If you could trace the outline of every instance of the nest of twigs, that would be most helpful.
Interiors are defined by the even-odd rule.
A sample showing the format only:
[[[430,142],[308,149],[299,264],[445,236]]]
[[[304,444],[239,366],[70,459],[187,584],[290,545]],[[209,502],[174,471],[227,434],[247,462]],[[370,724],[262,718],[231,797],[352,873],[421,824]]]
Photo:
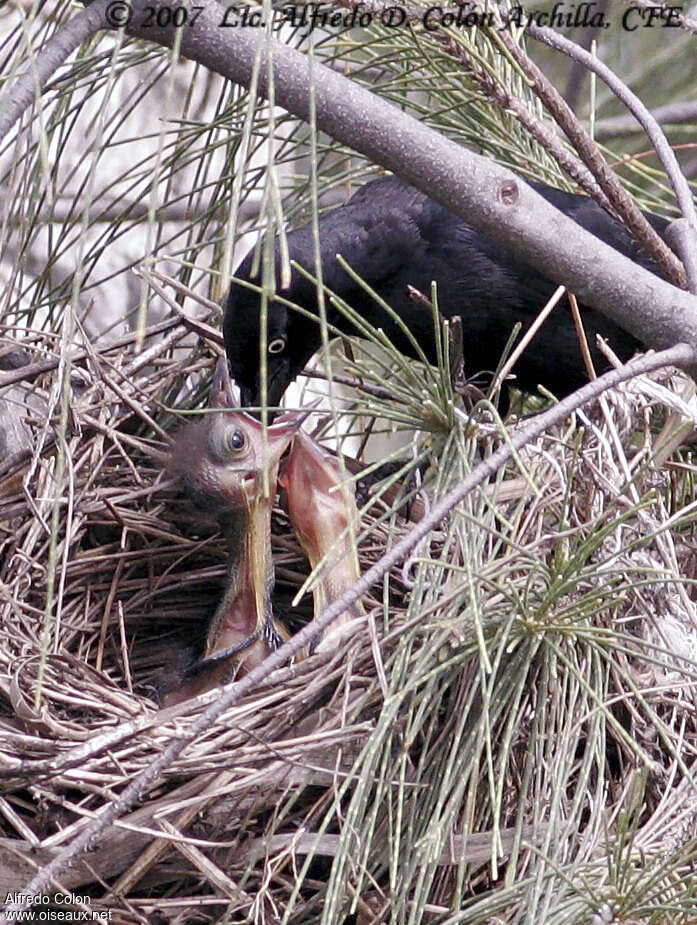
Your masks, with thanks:
[[[99,837],[46,887],[52,907],[89,908],[121,922],[294,921],[517,921],[534,899],[543,921],[592,921],[624,895],[607,868],[619,843],[634,877],[625,890],[634,903],[676,903],[675,870],[690,874],[695,801],[689,773],[695,746],[694,551],[690,462],[652,464],[656,435],[671,419],[663,395],[637,387],[548,434],[470,497],[371,592],[365,629],[338,649],[279,669],[200,732],[145,788],[137,805],[104,824]],[[19,891],[63,854],[106,807],[219,697],[217,690],[173,709],[159,709],[158,693],[197,648],[221,591],[226,553],[215,523],[203,524],[166,471],[168,438],[178,426],[174,410],[203,404],[212,358],[177,344],[184,335],[174,322],[150,331],[142,354],[130,342],[61,359],[38,337],[8,397],[22,419],[2,473],[0,680],[2,699],[0,882],[4,893]],[[502,439],[497,426],[481,431],[458,418],[422,438],[426,508]],[[312,598],[290,607],[309,570],[280,510],[274,515],[275,610],[295,628],[312,617]],[[361,514],[360,564],[364,570],[411,527],[402,507],[378,501]],[[655,865],[678,858],[662,877]]]

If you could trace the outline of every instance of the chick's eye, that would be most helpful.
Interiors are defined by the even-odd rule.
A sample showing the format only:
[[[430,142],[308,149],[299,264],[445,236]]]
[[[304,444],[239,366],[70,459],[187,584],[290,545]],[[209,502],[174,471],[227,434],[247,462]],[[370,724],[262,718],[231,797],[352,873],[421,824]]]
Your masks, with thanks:
[[[286,340],[281,337],[277,337],[272,340],[268,343],[267,350],[269,354],[273,355],[282,353],[285,349],[286,345]]]
[[[247,447],[247,438],[245,433],[241,430],[237,428],[231,428],[226,432],[224,440],[225,449],[232,455],[239,455],[245,451]]]

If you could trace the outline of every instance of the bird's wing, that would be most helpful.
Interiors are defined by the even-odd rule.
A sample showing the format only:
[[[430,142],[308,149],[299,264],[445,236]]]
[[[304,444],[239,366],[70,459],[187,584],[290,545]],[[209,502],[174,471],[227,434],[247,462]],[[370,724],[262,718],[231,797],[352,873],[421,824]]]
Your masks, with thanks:
[[[320,241],[323,283],[342,297],[354,288],[336,259],[339,254],[370,287],[377,288],[404,268],[405,263],[418,262],[429,245],[428,225],[432,222],[432,212],[441,208],[417,190],[396,178],[391,177],[374,181],[361,188],[346,205],[323,217]],[[315,263],[311,227],[305,226],[288,235],[291,257],[313,274]]]

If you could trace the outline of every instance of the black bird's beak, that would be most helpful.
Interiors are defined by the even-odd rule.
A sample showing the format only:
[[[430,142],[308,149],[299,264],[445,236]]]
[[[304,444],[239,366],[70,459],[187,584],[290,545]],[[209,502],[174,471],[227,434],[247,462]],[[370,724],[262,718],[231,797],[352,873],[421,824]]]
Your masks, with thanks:
[[[254,406],[258,403],[258,394],[257,390],[241,385],[240,388],[240,403],[243,408],[246,408]]]
[[[288,362],[283,360],[277,360],[268,371],[266,403],[267,408],[277,408],[286,390],[292,379]],[[262,395],[260,375],[256,375],[254,387],[240,385],[241,406],[245,408],[262,408]],[[269,412],[269,421],[273,420],[277,412]],[[256,417],[260,417],[260,411],[249,412]]]

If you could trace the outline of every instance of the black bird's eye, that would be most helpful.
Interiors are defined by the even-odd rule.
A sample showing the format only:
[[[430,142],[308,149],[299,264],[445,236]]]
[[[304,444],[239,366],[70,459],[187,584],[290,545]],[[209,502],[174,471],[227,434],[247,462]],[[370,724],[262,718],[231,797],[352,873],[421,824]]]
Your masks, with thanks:
[[[267,350],[269,354],[273,355],[282,353],[286,347],[286,340],[282,337],[277,337],[272,340],[268,343]]]

